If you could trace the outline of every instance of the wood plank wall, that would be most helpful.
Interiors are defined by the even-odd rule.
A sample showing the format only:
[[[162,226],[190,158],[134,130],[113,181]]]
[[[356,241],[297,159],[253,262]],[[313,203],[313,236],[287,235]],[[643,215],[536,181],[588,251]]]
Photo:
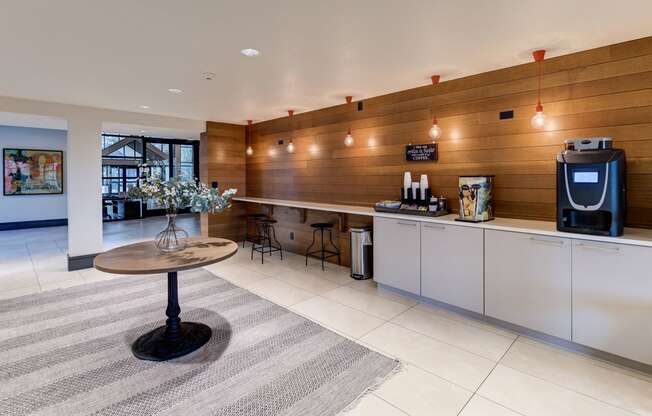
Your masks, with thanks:
[[[238,188],[238,195],[246,195],[245,138],[245,126],[213,122],[207,122],[206,132],[202,134],[200,144],[200,180],[210,186],[213,181],[218,181],[220,191],[230,188]],[[245,205],[236,203],[231,208],[221,214],[201,214],[201,228],[203,236],[221,237],[240,241],[244,235],[245,213]]]
[[[254,124],[251,141],[255,154],[247,158],[246,171],[247,196],[364,205],[370,205],[378,200],[398,198],[404,170],[411,171],[414,177],[425,172],[436,192],[456,201],[457,175],[495,174],[495,208],[497,216],[549,220],[555,219],[555,155],[562,150],[564,139],[591,136],[612,136],[616,147],[625,149],[628,162],[628,226],[652,227],[652,37],[642,39],[548,59],[543,63],[542,100],[550,124],[546,131],[536,131],[529,125],[536,102],[537,66],[530,63],[381,96],[363,100],[363,111],[357,111],[357,103],[341,105]],[[405,143],[426,143],[434,109],[444,133],[439,142],[439,161],[406,163],[404,157]],[[297,152],[289,154],[276,141],[292,137]],[[298,226],[289,220],[279,224],[284,241],[288,231]],[[349,126],[356,142],[350,149],[342,141]],[[499,121],[498,112],[514,109],[514,119]]]

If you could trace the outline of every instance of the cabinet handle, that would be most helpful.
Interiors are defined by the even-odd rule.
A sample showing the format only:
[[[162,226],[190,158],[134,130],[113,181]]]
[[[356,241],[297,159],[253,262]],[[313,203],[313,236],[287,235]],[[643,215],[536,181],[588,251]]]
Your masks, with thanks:
[[[398,225],[411,226],[415,226],[415,228],[417,224],[415,223],[408,222],[404,222],[398,221],[397,223]]]
[[[530,237],[529,239],[534,242],[540,243],[544,243],[558,245],[563,245],[566,243],[562,240],[552,240],[534,237]]]
[[[445,230],[446,228],[445,226],[441,225],[437,225],[423,224],[423,227],[432,229]]]
[[[576,246],[581,247],[587,249],[601,250],[615,252],[620,252],[620,247],[614,246],[610,246],[594,245],[583,243],[576,243]]]

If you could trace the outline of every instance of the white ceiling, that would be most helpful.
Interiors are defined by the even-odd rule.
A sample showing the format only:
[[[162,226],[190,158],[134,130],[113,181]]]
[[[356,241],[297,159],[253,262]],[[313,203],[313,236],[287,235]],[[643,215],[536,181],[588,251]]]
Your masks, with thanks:
[[[297,0],[293,1],[245,0],[135,0],[2,0],[0,23],[0,95],[140,112],[139,105],[151,105],[150,113],[197,119],[244,123],[244,119],[264,120],[283,116],[286,109],[309,110],[343,103],[345,94],[360,99],[427,84],[431,73],[441,73],[444,80],[531,61],[529,50],[542,47],[549,49],[552,56],[652,35],[652,1],[648,0],[402,0]],[[261,56],[247,59],[238,52],[247,47],[261,49]],[[206,71],[218,74],[213,81],[204,81],[200,75]],[[185,90],[180,96],[168,93],[168,87]]]

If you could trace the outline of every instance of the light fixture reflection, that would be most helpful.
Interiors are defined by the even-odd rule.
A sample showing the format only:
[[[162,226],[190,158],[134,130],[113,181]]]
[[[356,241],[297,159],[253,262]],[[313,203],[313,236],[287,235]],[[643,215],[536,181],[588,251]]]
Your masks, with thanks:
[[[254,152],[252,147],[250,146],[248,146],[246,150],[246,154],[250,156],[253,155]]]
[[[291,139],[287,146],[287,149],[288,153],[294,153],[295,149],[295,147]]]

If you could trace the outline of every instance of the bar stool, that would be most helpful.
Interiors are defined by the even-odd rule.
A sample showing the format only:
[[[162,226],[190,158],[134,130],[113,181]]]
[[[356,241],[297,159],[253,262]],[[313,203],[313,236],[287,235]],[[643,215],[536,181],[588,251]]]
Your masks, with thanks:
[[[267,218],[267,215],[262,213],[255,213],[251,214],[246,214],[246,226],[245,233],[243,241],[243,249],[248,241],[252,243],[252,244],[260,239],[260,235],[258,233],[258,223],[260,219]],[[256,230],[257,235],[253,236],[249,236],[249,228],[250,224],[253,224]]]
[[[254,252],[261,252],[261,263],[264,264],[264,254],[267,253],[271,256],[274,251],[279,251],[281,260],[283,259],[282,247],[276,238],[274,225],[277,221],[270,218],[262,218],[257,221],[258,229],[258,237],[252,244],[251,258],[253,261]]]
[[[329,223],[314,223],[310,225],[314,230],[312,242],[306,250],[306,267],[308,264],[308,258],[311,257],[321,259],[321,266],[324,271],[324,259],[337,256],[338,260],[338,264],[341,264],[340,251],[338,247],[333,243],[332,236],[332,232],[333,224]],[[321,233],[321,248],[314,251],[309,251],[315,244],[315,238],[318,231]],[[325,230],[329,232],[329,241],[334,251],[325,249],[324,232]]]

